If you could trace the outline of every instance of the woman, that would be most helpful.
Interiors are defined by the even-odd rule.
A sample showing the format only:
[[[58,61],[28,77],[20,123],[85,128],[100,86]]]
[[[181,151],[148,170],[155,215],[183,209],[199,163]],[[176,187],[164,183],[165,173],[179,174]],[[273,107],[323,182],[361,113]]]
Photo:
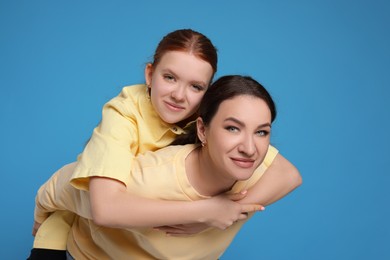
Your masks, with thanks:
[[[143,226],[133,219],[134,209],[131,204],[134,195],[149,198],[163,200],[175,200],[181,202],[194,201],[201,205],[207,198],[227,193],[237,193],[248,188],[255,188],[266,167],[258,167],[266,155],[269,145],[271,125],[276,115],[274,103],[266,90],[258,83],[249,77],[235,76],[227,76],[216,81],[201,101],[199,116],[196,122],[197,135],[192,134],[188,140],[179,141],[183,143],[193,142],[196,135],[202,145],[190,144],[182,146],[171,146],[155,152],[148,152],[135,158],[126,186],[116,192],[114,202],[111,196],[105,196],[112,190],[109,186],[98,191],[91,188],[102,180],[92,177],[90,181],[90,192],[76,189],[68,183],[75,165],[66,166],[49,180],[40,190],[37,197],[36,219],[55,210],[70,210],[78,214],[72,226],[67,245],[70,253],[75,259],[195,259],[217,259],[225,250],[245,221],[234,222],[231,227],[223,231],[213,227],[189,237],[167,237],[163,232]],[[89,203],[89,196],[97,196],[107,203]],[[153,214],[153,209],[145,207],[139,214]],[[271,148],[272,157],[276,156],[277,152]],[[200,218],[198,222],[206,222],[207,220]],[[110,226],[115,228],[101,227]]]
[[[188,29],[172,31],[161,40],[156,49],[153,62],[146,65],[145,72],[146,85],[142,84],[123,88],[122,92],[104,106],[102,120],[99,126],[95,129],[89,142],[79,159],[71,183],[80,188],[89,189],[89,179],[93,177],[102,178],[91,190],[112,187],[111,193],[125,184],[126,177],[132,166],[130,158],[140,153],[165,147],[177,136],[183,133],[185,125],[192,120],[202,98],[217,69],[217,51],[209,39],[201,33]],[[253,204],[267,205],[284,196],[300,184],[300,176],[296,168],[278,153],[274,161],[267,157],[264,162],[270,168],[259,183],[255,193],[249,189],[247,194],[209,200],[209,210],[202,209],[198,211],[189,204],[183,205],[173,201],[155,201],[134,197],[134,208],[142,208],[146,205],[155,211],[146,218],[142,215],[138,216],[139,224],[153,226],[191,223],[189,217],[199,214],[210,219],[208,225],[220,228],[227,227],[233,218],[246,218],[241,213],[253,209]],[[67,237],[74,215],[62,211],[54,213],[43,223],[34,223],[33,234],[36,235],[30,259],[64,259]],[[179,228],[169,227],[169,233],[189,234],[199,232],[208,226],[188,225]],[[231,209],[223,214],[216,210],[218,206]],[[99,198],[91,197],[93,203],[100,203]],[[108,180],[117,180],[116,187]]]

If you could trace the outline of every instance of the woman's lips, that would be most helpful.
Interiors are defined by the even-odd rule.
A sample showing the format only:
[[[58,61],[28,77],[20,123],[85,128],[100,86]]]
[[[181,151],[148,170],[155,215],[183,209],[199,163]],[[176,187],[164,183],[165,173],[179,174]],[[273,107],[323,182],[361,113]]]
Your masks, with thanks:
[[[233,163],[242,168],[249,168],[253,167],[255,161],[250,159],[236,158],[232,158],[230,159],[234,162]]]

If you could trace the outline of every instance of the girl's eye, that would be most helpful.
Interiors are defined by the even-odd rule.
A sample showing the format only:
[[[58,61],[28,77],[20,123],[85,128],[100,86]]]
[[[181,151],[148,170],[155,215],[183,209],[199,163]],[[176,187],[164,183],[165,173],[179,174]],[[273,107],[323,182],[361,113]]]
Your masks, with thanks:
[[[203,91],[204,89],[204,87],[199,85],[192,85],[193,89],[194,89],[199,92]]]
[[[166,79],[168,81],[173,81],[176,79],[171,75],[164,75],[164,79]]]
[[[255,133],[259,136],[267,136],[269,133],[269,131],[264,130],[260,130]]]
[[[237,132],[240,130],[236,127],[232,126],[228,126],[224,128],[226,129],[226,130],[233,133],[236,132]]]

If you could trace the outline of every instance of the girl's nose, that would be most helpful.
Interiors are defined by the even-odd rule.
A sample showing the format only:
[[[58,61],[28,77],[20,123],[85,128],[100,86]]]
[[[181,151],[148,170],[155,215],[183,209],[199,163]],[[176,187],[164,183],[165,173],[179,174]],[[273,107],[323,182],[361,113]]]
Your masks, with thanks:
[[[183,86],[178,86],[171,92],[171,96],[174,100],[178,101],[182,101],[184,99],[185,95],[185,87]]]

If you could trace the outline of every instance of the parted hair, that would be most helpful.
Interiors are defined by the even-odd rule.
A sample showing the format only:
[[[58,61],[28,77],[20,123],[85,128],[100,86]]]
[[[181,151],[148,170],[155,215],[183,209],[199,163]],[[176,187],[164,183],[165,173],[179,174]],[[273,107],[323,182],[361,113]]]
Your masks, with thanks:
[[[163,38],[159,43],[155,51],[154,58],[152,64],[155,68],[165,53],[169,51],[181,51],[190,53],[199,58],[209,63],[213,70],[213,76],[217,70],[217,64],[218,60],[217,53],[217,49],[212,43],[209,38],[202,34],[198,32],[191,29],[181,29],[172,32],[163,37]]]

